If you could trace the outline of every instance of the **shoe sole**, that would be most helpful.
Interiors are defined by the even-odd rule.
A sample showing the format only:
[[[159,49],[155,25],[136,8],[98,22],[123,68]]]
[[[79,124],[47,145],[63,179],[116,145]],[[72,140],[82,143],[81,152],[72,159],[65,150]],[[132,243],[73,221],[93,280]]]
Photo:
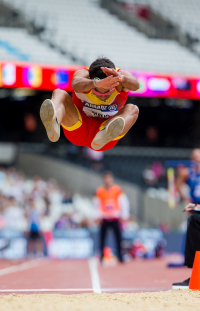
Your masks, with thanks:
[[[189,289],[189,286],[172,286],[172,289]]]
[[[122,117],[118,117],[109,123],[106,128],[106,132],[104,136],[101,138],[95,141],[96,135],[92,142],[91,147],[95,150],[99,150],[104,147],[107,143],[114,140],[115,139],[119,136],[120,136],[124,128],[125,122],[123,118]],[[93,143],[96,143],[101,146],[98,146],[95,144]],[[98,131],[97,135],[99,133]]]
[[[55,128],[54,125],[55,118],[54,117],[54,113],[55,109],[51,100],[47,99],[42,104],[40,110],[40,117],[44,126],[46,130],[47,134],[48,137],[51,142],[56,142],[59,140],[60,134]]]

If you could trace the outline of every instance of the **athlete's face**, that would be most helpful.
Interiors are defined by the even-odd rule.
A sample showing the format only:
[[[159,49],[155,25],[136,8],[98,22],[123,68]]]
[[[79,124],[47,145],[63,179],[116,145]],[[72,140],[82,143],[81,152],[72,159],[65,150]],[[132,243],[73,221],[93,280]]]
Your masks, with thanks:
[[[112,175],[108,174],[106,175],[104,175],[103,178],[103,182],[106,187],[111,187],[113,185],[114,181],[114,179]]]

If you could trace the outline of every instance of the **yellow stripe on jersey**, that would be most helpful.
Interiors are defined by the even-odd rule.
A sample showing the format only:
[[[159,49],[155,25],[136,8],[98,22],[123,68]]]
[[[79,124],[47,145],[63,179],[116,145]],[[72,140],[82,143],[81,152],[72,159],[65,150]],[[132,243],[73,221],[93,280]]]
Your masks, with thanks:
[[[93,104],[98,105],[109,105],[113,102],[115,98],[120,92],[115,88],[115,90],[114,91],[106,101],[103,101],[96,97],[97,96],[93,93],[92,89],[89,93],[85,93],[85,95]]]
[[[74,105],[76,107],[78,114],[79,120],[74,125],[70,127],[66,127],[65,125],[61,124],[63,128],[64,128],[69,131],[73,131],[79,128],[82,124],[82,117],[77,107]]]

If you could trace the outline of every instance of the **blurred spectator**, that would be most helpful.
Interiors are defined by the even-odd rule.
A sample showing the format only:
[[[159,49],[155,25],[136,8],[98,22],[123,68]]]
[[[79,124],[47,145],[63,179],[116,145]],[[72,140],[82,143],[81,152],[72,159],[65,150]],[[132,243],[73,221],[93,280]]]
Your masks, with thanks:
[[[5,220],[6,226],[11,229],[20,230],[24,229],[23,228],[24,213],[23,211],[18,205],[14,197],[10,197],[7,199],[6,206],[4,204],[4,211],[3,215]]]
[[[66,229],[75,228],[76,226],[76,225],[72,219],[71,220],[70,216],[65,213],[63,213],[60,217],[58,221],[56,222],[55,227],[57,229]]]
[[[75,193],[63,186],[60,186],[55,179],[44,180],[39,175],[32,178],[28,178],[24,176],[23,172],[18,171],[12,167],[7,169],[0,168],[0,227],[2,231],[9,227],[14,234],[14,230],[20,230],[19,235],[24,233],[28,240],[27,250],[29,255],[35,254],[41,256],[43,253],[43,243],[46,242],[46,233],[49,233],[52,239],[54,229],[58,230],[60,229],[65,230],[81,228],[96,228],[96,218],[102,218],[99,213],[99,209],[96,211],[98,215],[94,216],[94,211],[91,199]],[[129,203],[126,196],[120,191],[119,200],[121,209],[117,219],[107,219],[107,229],[109,224],[110,220],[115,222],[119,230],[129,228]],[[112,188],[110,182],[114,177],[105,177],[104,181],[108,188]],[[130,229],[139,227],[133,218],[130,224]]]
[[[62,203],[65,204],[73,204],[73,192],[64,188],[63,186],[61,189],[62,199]]]
[[[45,206],[44,216],[50,216],[50,202],[47,197],[44,198]]]
[[[132,246],[131,255],[134,257],[132,258],[144,257],[147,251],[144,245],[139,239],[135,239],[133,243],[133,248]]]
[[[183,201],[188,202],[200,203],[200,149],[195,148],[192,152],[190,158],[194,163],[195,165],[192,164],[192,162],[190,167],[179,166],[177,170],[177,175],[176,184],[177,190],[179,193],[180,197]],[[186,183],[189,187],[189,189],[184,187]]]
[[[29,199],[29,209],[27,213],[28,221],[29,232],[28,235],[28,241],[27,250],[28,254],[32,254],[31,255],[35,253],[40,256],[43,255],[43,251],[42,236],[40,228],[40,217],[39,213],[36,208],[35,203],[33,199]]]
[[[41,237],[44,230],[50,231],[55,228],[62,228],[66,229],[75,228],[83,228],[88,227],[88,224],[93,222],[92,209],[92,205],[89,199],[84,199],[80,196],[75,194],[70,190],[63,186],[59,186],[56,180],[52,178],[47,181],[38,176],[35,176],[31,179],[27,179],[22,172],[16,170],[16,169],[12,167],[7,169],[0,168],[0,227],[7,227],[25,232],[29,231],[29,242],[28,249],[31,254],[36,247],[36,252],[41,252]]]
[[[165,177],[165,171],[163,167],[162,163],[158,162],[160,161],[156,161],[151,165],[147,166],[143,172],[143,178],[145,183],[149,185],[154,186],[158,183],[159,180]]]
[[[133,215],[131,215],[129,219],[129,222],[127,222],[125,228],[123,229],[135,231],[139,229],[139,224],[138,224],[135,216]]]
[[[0,184],[4,183],[6,179],[6,174],[4,169],[2,168],[0,168]]]

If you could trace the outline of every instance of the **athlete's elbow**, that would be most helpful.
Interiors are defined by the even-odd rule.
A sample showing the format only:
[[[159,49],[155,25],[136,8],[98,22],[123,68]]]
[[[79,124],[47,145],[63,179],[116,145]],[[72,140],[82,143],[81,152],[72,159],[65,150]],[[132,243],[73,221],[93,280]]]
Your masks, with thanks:
[[[133,87],[134,88],[131,90],[136,91],[140,88],[140,85],[138,81],[135,81]]]
[[[76,87],[77,89],[77,85],[76,82],[72,80],[72,89],[76,92],[77,92]]]
[[[74,91],[75,92],[79,93],[80,91],[80,89],[78,81],[75,80],[77,79],[73,79],[72,82],[72,88]]]
[[[83,92],[81,88],[79,86],[73,85],[75,86],[72,86],[74,92],[78,93],[82,93]]]

